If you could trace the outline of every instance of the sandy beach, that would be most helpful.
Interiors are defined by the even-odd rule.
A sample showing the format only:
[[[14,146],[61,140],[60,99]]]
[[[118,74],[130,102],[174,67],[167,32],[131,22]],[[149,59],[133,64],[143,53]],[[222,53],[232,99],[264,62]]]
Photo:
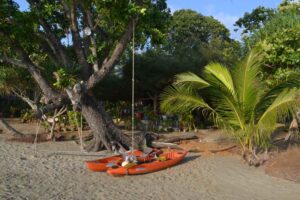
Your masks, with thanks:
[[[190,153],[182,164],[169,169],[149,174],[136,176],[116,177],[111,177],[105,173],[95,173],[87,170],[83,161],[96,158],[95,156],[80,156],[56,154],[57,152],[78,153],[80,147],[73,142],[55,142],[38,143],[36,150],[32,144],[7,141],[7,134],[0,134],[0,199],[28,199],[32,200],[37,199],[76,199],[80,200],[85,199],[138,199],[181,199],[234,200],[246,199],[269,200],[300,200],[300,184],[293,182],[269,176],[265,174],[263,168],[258,168],[250,167],[243,163],[238,155],[232,155],[222,156],[218,155],[210,156],[201,156],[201,153]],[[100,152],[98,157],[108,155],[104,152]]]

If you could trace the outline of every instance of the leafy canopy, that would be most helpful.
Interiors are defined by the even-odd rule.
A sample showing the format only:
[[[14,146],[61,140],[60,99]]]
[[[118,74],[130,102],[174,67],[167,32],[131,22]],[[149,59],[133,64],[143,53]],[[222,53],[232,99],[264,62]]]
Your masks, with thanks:
[[[222,23],[210,16],[205,16],[192,10],[179,10],[174,12],[170,23],[170,27],[168,33],[166,49],[169,53],[184,57],[192,58],[193,56],[197,56],[202,57],[205,61],[205,59],[217,61],[224,63],[230,63],[238,57],[238,54],[235,50],[239,49],[239,44],[235,41],[230,38],[230,32]]]
[[[86,62],[90,69],[96,62],[100,65],[111,55],[116,45],[128,27],[128,22],[133,18],[138,16],[139,20],[136,32],[136,44],[140,46],[150,42],[154,44],[160,43],[165,36],[168,20],[170,13],[165,0],[152,1],[148,0],[139,1],[119,0],[118,1],[112,0],[99,1],[93,0],[77,0],[79,1],[67,0],[62,1],[54,0],[46,1],[28,0],[30,7],[28,11],[20,11],[17,3],[12,0],[4,0],[0,6],[0,55],[16,59],[20,56],[16,54],[16,46],[23,50],[37,66],[39,66],[48,81],[53,82],[51,74],[63,68],[68,68],[68,71],[74,71],[79,68],[81,71],[77,70],[76,75],[79,78],[84,79],[82,71]],[[75,8],[74,14],[76,17],[75,25],[70,22],[70,9]],[[92,35],[89,37],[84,36],[83,30],[87,27],[92,28]],[[83,48],[82,58],[78,57],[78,52]],[[77,41],[78,45],[76,47],[76,40],[74,34],[79,34]],[[90,37],[94,37],[94,43],[90,41]],[[57,59],[57,57],[62,57],[66,59]],[[92,48],[97,48],[92,53]],[[77,30],[71,33],[71,29]],[[61,55],[63,51],[67,55]]]
[[[236,21],[234,25],[234,26],[238,27],[234,30],[237,31],[238,29],[242,29],[242,34],[252,33],[258,30],[262,27],[263,27],[266,22],[273,16],[274,16],[276,11],[274,9],[266,8],[262,6],[258,6],[260,7],[255,8],[251,13],[247,12],[244,14],[244,16]]]
[[[258,47],[262,49],[265,54],[264,63],[264,71],[273,74],[280,68],[285,69],[289,68],[295,70],[299,68],[300,60],[300,48],[299,50],[300,42],[300,1],[283,0],[277,10],[267,9],[269,8],[259,7],[253,10],[252,13],[246,13],[243,18],[239,19],[236,23],[236,26],[243,29],[243,33],[248,33],[248,35],[243,35],[243,39],[248,49]]]

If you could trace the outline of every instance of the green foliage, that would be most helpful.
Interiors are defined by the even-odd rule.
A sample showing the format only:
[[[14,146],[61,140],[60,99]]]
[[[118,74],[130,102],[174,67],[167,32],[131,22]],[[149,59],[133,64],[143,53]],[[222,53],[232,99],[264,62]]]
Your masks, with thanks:
[[[277,68],[292,68],[296,69],[299,68],[300,60],[300,11],[299,13],[300,5],[300,1],[294,1],[284,0],[279,6],[277,11],[275,10],[271,13],[267,14],[268,17],[262,18],[265,20],[261,23],[260,19],[256,17],[249,18],[248,20],[253,24],[260,24],[249,31],[249,35],[243,38],[248,50],[254,47],[258,47],[262,49],[265,54],[264,65],[265,66],[264,71],[272,74],[276,72]],[[252,11],[251,15],[256,16],[260,12],[256,12]],[[262,12],[266,9],[258,8],[256,9]],[[243,20],[247,20],[242,18],[239,21],[243,22]]]
[[[175,74],[180,73],[188,69],[191,71],[199,71],[200,67],[204,65],[203,61],[198,59],[198,57],[188,58],[190,59],[175,56],[173,55],[169,55],[165,52],[160,50],[151,50],[143,54],[136,56],[135,65],[135,74],[136,92],[139,97],[143,98],[153,96],[157,96],[162,90],[165,86],[171,83],[173,78]],[[131,85],[131,70],[132,62],[130,61],[123,67],[123,83],[126,83],[127,87]],[[130,90],[127,90],[129,94],[130,94]]]
[[[20,116],[23,123],[26,122],[24,123],[32,121],[36,118],[35,117],[34,112],[31,110],[27,109],[23,109],[22,111],[21,109],[21,116]]]
[[[110,39],[116,39],[120,37],[127,25],[129,19],[133,17],[139,16],[139,25],[136,31],[136,42],[142,45],[145,43],[148,38],[150,38],[152,43],[156,44],[161,42],[164,37],[164,33],[166,30],[168,22],[168,18],[170,17],[170,11],[167,7],[165,0],[159,0],[154,2],[150,0],[146,0],[142,2],[135,1],[121,0],[116,1],[112,0],[113,1],[94,1],[96,10],[99,14],[96,19],[97,24],[101,25],[102,29],[111,36]],[[101,41],[105,44],[105,48],[108,45],[112,45],[113,40],[108,40],[106,41]]]
[[[148,120],[153,122],[158,120],[159,117],[155,112],[151,106],[146,106],[143,108],[143,112],[145,116],[145,118],[146,116]]]
[[[211,61],[218,61],[222,63],[229,64],[236,62],[238,60],[240,47],[238,42],[234,41],[229,38],[229,32],[227,28],[218,21],[211,17],[207,17],[191,10],[179,10],[174,13],[171,20],[168,35],[167,42],[159,47],[153,47],[141,54],[136,55],[135,64],[135,75],[136,91],[137,97],[144,98],[157,96],[162,90],[166,86],[172,82],[174,75],[188,70],[196,73],[200,72],[201,68]],[[127,99],[130,100],[131,71],[132,63],[130,59],[121,70],[119,81],[123,84],[118,84],[115,82],[117,78],[111,80],[111,86],[103,85],[103,91],[102,96],[110,92],[104,88],[110,88],[114,86],[113,90],[109,89],[111,93],[115,93],[119,97],[123,97],[123,94],[127,94]]]
[[[219,38],[225,40],[229,40],[229,32],[227,28],[218,21],[211,17],[207,17],[202,15],[201,14],[191,10],[179,10],[174,12],[173,17],[171,22],[170,33],[170,41],[174,42],[170,44],[176,49],[180,47],[175,45],[184,45],[183,48],[196,48],[194,47],[205,43],[208,44],[212,40]]]
[[[81,120],[80,117],[80,113],[76,111],[67,111],[67,115],[69,124],[74,127],[79,127],[80,121]]]
[[[11,93],[11,92],[14,88],[13,82],[15,82],[16,81],[12,81],[18,76],[16,70],[12,69],[8,69],[8,68],[1,67],[0,70],[0,92],[3,94],[7,94]]]
[[[18,70],[14,68],[6,66],[0,66],[0,94],[8,95],[13,93],[14,90],[18,90],[23,92],[28,91],[28,93],[32,92],[36,87],[30,75],[24,70],[20,69]]]
[[[285,12],[287,13],[300,14],[300,9],[299,11],[300,5],[300,1],[298,0],[283,0],[281,4],[278,7],[278,11],[283,13]]]
[[[263,50],[266,54],[265,61],[268,66],[274,69],[280,67],[299,68],[300,60],[300,15],[294,15],[287,13],[282,13],[284,14],[279,14],[266,24],[264,28],[261,29],[257,36],[255,36],[259,38],[259,44]]]
[[[166,51],[170,52],[171,54],[190,59],[196,56],[200,59],[206,61],[216,61],[228,64],[232,64],[240,55],[235,50],[239,49],[239,44],[235,41],[230,39],[230,33],[228,29],[221,23],[217,20],[212,17],[203,15],[192,10],[178,10],[173,14],[170,26],[168,40],[168,45],[166,45]]]
[[[53,84],[56,88],[61,89],[62,89],[72,86],[76,83],[76,79],[74,78],[75,77],[66,72],[66,70],[62,68],[61,68],[56,72],[55,73],[57,77],[56,78],[56,82]]]
[[[266,8],[262,6],[260,6],[256,8],[250,13],[246,12],[242,18],[235,22],[234,26],[236,26],[239,28],[234,30],[236,31],[239,29],[242,29],[242,34],[252,33],[261,28],[271,17],[275,15],[275,11],[274,9]]]
[[[122,119],[124,117],[123,113],[125,109],[129,110],[131,105],[130,106],[130,102],[123,101],[119,101],[114,103],[107,101],[104,103],[105,109],[113,118],[118,119]]]
[[[268,86],[273,87],[283,82],[284,82],[288,81],[289,78],[295,74],[296,74],[300,71],[294,69],[284,68],[278,68],[274,74],[265,73],[264,76],[265,79]]]
[[[181,126],[185,129],[190,131],[194,129],[195,129],[196,125],[195,127],[195,119],[192,113],[193,112],[184,112],[186,113],[181,113],[179,116],[179,122]]]
[[[0,37],[0,56],[5,55],[12,58],[20,59],[13,49],[17,44],[24,49],[31,59],[39,67],[46,80],[60,88],[69,85],[69,80],[59,80],[56,84],[52,77],[53,72],[60,71],[60,67],[71,69],[84,67],[79,63],[75,53],[73,42],[67,45],[63,43],[70,38],[70,24],[62,2],[57,0],[43,1],[29,1],[30,6],[27,11],[20,11],[18,4],[11,0],[4,0],[0,5],[0,29],[5,33],[6,37]],[[85,46],[85,58],[89,64],[95,63],[97,58],[100,65],[106,57],[110,55],[120,38],[128,27],[128,22],[133,18],[138,17],[139,21],[136,33],[136,42],[137,46],[142,46],[151,39],[151,44],[160,43],[165,36],[165,32],[167,28],[168,20],[170,13],[165,0],[152,1],[148,0],[143,1],[115,0],[100,1],[90,0],[84,1],[80,0],[78,1],[64,1],[70,8],[74,2],[76,3],[76,14],[78,22],[79,34],[87,25],[84,21],[86,16],[83,11],[89,11],[95,27],[91,27],[97,44],[97,55],[92,57],[89,46]],[[53,45],[53,38],[57,38],[58,41],[66,51],[70,59],[70,66],[62,66],[62,59],[57,59],[56,54],[61,54],[60,50],[56,48],[56,44]],[[82,78],[82,71],[76,71],[76,77]],[[41,26],[45,23],[47,23],[48,30]],[[82,46],[86,45],[86,41],[84,41]],[[48,36],[51,31],[51,37]],[[86,38],[80,38],[82,41]],[[11,41],[15,42],[12,45]]]
[[[189,113],[195,110],[201,110],[205,116],[212,118],[218,127],[226,130],[239,140],[244,149],[252,150],[257,147],[266,148],[270,145],[269,141],[271,133],[276,127],[276,123],[290,112],[300,105],[299,101],[297,97],[300,91],[299,73],[295,74],[288,79],[272,87],[266,85],[261,78],[261,69],[263,54],[259,52],[252,51],[247,58],[234,68],[229,69],[218,63],[212,63],[205,67],[201,77],[191,73],[186,73],[178,75],[173,85],[166,89],[162,96],[161,110],[170,113]]]

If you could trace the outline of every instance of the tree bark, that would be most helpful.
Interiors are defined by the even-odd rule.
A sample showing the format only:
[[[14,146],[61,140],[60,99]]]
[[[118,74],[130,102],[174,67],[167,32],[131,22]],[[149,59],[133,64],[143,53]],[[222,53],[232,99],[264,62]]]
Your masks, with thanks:
[[[87,151],[96,151],[100,150],[104,147],[109,150],[112,150],[113,147],[124,147],[128,150],[131,145],[131,141],[129,137],[125,136],[123,132],[115,125],[112,119],[106,112],[100,102],[96,100],[93,96],[89,94],[84,94],[86,95],[82,96],[80,101],[81,111],[93,133],[93,139],[92,144],[87,147]]]
[[[93,96],[86,94],[82,97],[81,102],[81,111],[93,133],[93,143],[89,146],[87,150],[90,151],[98,151],[102,145],[103,144],[107,150],[112,150],[110,142],[112,139],[111,140],[111,135],[109,135],[108,130],[105,123],[105,120],[98,109],[99,105]]]
[[[156,115],[158,112],[158,95],[155,94],[152,98],[153,102],[153,110]]]
[[[103,78],[107,75],[117,62],[123,54],[129,41],[131,40],[133,31],[137,24],[138,20],[138,18],[133,18],[129,23],[125,32],[116,46],[112,53],[111,57],[102,65],[101,69],[95,72],[91,75],[87,81],[86,86],[85,88],[88,90],[92,89],[98,83],[103,80]]]

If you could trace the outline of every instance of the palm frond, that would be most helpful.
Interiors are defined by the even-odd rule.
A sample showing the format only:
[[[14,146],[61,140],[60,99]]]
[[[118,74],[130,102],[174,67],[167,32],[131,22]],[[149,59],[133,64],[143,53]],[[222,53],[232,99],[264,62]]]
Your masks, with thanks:
[[[209,86],[210,84],[203,79],[198,76],[195,74],[191,72],[186,72],[188,73],[184,73],[176,75],[176,79],[174,83],[174,85],[180,85],[186,87],[188,87],[192,89],[196,89],[198,90]]]
[[[226,127],[230,127],[234,129],[244,129],[245,127],[245,120],[242,112],[238,103],[234,99],[234,98],[220,92],[215,94],[216,99],[215,97],[211,102],[216,111],[223,119]]]
[[[300,74],[299,72],[295,72],[295,73],[289,76],[289,78],[282,82],[276,85],[272,88],[265,92],[260,101],[256,106],[255,112],[259,117],[267,108],[267,107],[271,105],[280,93],[287,89],[300,88]]]
[[[296,97],[298,97],[300,93],[300,89],[293,88],[295,89],[286,89],[281,92],[275,99],[272,103],[259,118],[258,123],[257,121],[258,126],[262,129],[273,129],[276,124],[277,120],[278,120],[285,116],[291,111],[293,111],[300,106],[300,102],[298,98]]]
[[[254,51],[250,52],[246,59],[242,62],[234,69],[233,74],[233,78],[236,90],[238,96],[238,100],[240,104],[242,109],[246,115],[251,114],[260,98],[260,94],[262,93],[262,86],[260,80],[258,80],[258,76],[260,71],[261,62],[262,58],[261,54],[257,51]],[[246,117],[250,119],[251,116]]]
[[[180,86],[170,86],[165,89],[161,95],[161,107],[162,111],[169,113],[170,113],[190,112],[198,108],[209,109],[211,109],[208,104],[204,101],[202,97],[201,97],[192,90],[188,88]]]
[[[213,87],[218,88],[221,90],[228,91],[226,92],[231,93],[236,99],[236,93],[233,81],[232,76],[230,72],[226,67],[221,64],[217,63],[212,63],[208,65],[207,65],[204,70],[204,76],[207,82],[209,82]]]
[[[200,96],[192,89],[180,86],[168,86],[161,95],[161,101],[162,99],[160,106],[161,110],[167,113],[184,113],[191,112],[196,109],[201,109],[204,116],[208,118],[213,120],[215,125],[216,125],[220,128],[225,128],[226,124],[223,119],[221,115],[204,101],[202,97]]]

